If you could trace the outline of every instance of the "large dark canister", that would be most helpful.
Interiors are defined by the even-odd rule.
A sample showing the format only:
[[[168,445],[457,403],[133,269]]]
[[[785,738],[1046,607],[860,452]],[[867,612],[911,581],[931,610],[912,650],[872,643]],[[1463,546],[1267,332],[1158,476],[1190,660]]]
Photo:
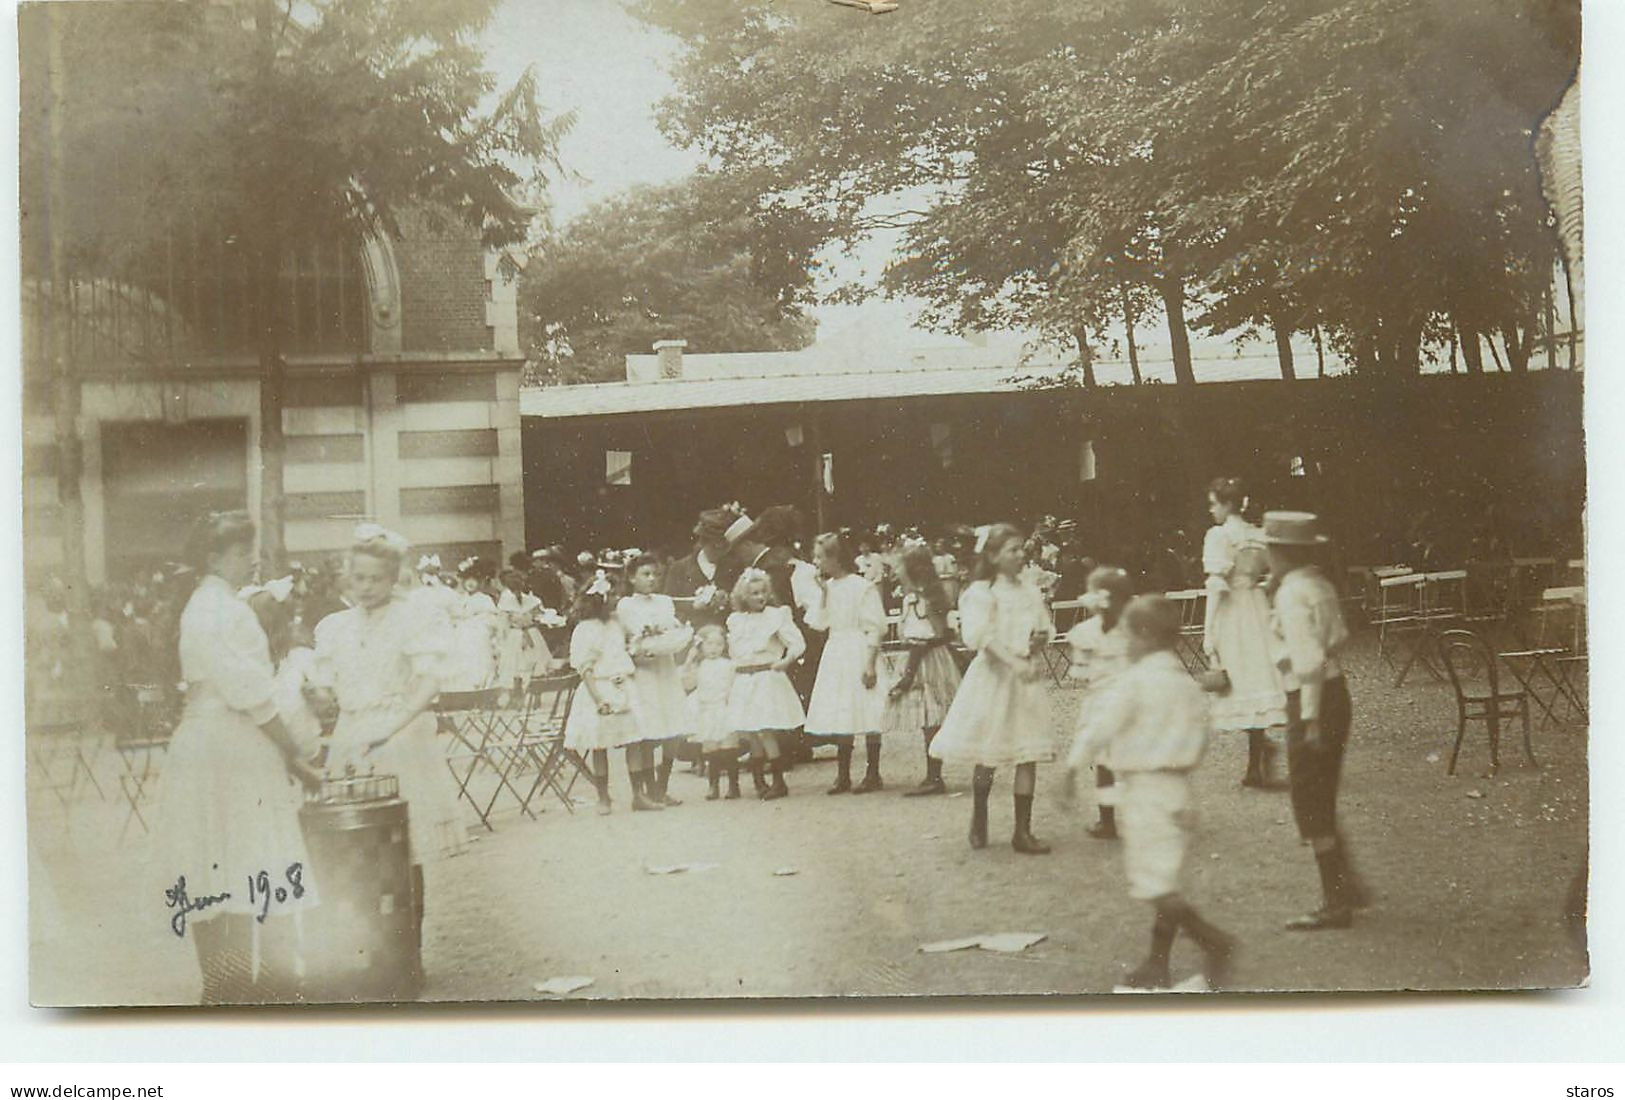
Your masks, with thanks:
[[[321,902],[305,915],[304,936],[307,998],[322,1001],[410,999],[415,993],[420,973],[420,946],[416,935],[414,883],[409,852],[407,803],[398,797],[398,782],[392,775],[329,780],[302,809],[301,820]]]

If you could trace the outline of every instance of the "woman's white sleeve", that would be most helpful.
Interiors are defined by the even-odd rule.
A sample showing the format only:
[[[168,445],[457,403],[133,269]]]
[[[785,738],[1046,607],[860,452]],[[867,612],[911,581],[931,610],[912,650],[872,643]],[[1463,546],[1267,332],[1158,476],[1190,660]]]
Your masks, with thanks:
[[[279,715],[274,700],[274,680],[266,637],[256,617],[245,603],[233,608],[222,608],[219,623],[219,635],[214,644],[202,648],[207,660],[206,678],[233,709],[247,713],[256,725],[262,725]]]

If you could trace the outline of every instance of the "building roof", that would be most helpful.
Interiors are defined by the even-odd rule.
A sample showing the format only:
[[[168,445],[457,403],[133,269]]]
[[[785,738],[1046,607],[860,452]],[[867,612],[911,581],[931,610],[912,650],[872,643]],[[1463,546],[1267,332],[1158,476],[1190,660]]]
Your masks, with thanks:
[[[1065,378],[1068,367],[1053,360],[1025,362],[1017,349],[968,346],[885,353],[885,366],[856,349],[815,347],[798,352],[684,354],[682,378],[658,378],[655,356],[628,356],[628,373],[643,380],[607,383],[523,388],[520,399],[522,416],[556,419],[734,407],[1008,393]],[[1280,378],[1276,355],[1272,351],[1201,360],[1196,369],[1201,382]],[[1133,380],[1127,361],[1101,360],[1094,366],[1100,384],[1128,384]],[[1174,374],[1169,359],[1141,359],[1142,378],[1172,383]]]
[[[627,355],[627,374],[635,381],[522,388],[520,398],[521,416],[557,419],[780,405],[1013,393],[1064,380],[1071,369],[1063,359],[1024,357],[1021,345],[984,346],[960,342],[910,350],[842,341],[786,352],[683,354],[681,378],[660,378],[657,355]],[[1279,363],[1272,343],[1226,349],[1216,343],[1193,348],[1193,364],[1199,384],[1280,379]],[[1151,346],[1140,354],[1141,377],[1147,382],[1174,383],[1172,359],[1165,347]],[[1124,358],[1097,359],[1094,371],[1100,385],[1132,384],[1132,370]],[[1318,369],[1313,343],[1293,341],[1298,377],[1312,378]],[[1328,350],[1326,360],[1327,374],[1346,374],[1347,365]],[[1423,363],[1424,374],[1449,372],[1447,363]],[[1539,353],[1530,360],[1531,371],[1545,368],[1544,356]]]

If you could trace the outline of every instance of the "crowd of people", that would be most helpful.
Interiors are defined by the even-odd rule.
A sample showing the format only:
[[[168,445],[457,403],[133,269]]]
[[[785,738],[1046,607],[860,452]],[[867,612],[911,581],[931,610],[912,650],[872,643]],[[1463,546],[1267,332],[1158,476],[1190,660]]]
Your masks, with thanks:
[[[184,897],[221,897],[220,906],[191,914],[208,1000],[280,999],[296,967],[298,909],[319,903],[321,885],[307,873],[274,912],[245,907],[226,886],[298,855],[299,790],[357,772],[394,775],[409,809],[414,923],[421,933],[425,865],[464,850],[466,826],[437,735],[436,701],[449,691],[515,686],[568,665],[581,681],[563,736],[594,780],[601,814],[614,812],[608,754],[624,752],[634,812],[679,806],[668,787],[673,768],[686,758],[708,777],[708,800],[740,799],[743,770],[763,802],[790,796],[787,773],[813,742],[836,746],[835,796],[882,791],[881,739],[899,734],[920,740],[925,775],[909,797],[945,793],[944,762],[971,770],[970,846],[988,845],[991,788],[1000,769],[1013,773],[1013,850],[1038,857],[1051,850],[1031,829],[1038,765],[1057,759],[1053,707],[1045,660],[1061,643],[1081,687],[1065,789],[1092,774],[1100,817],[1090,834],[1122,842],[1131,890],[1153,907],[1150,957],[1124,979],[1133,988],[1167,987],[1169,947],[1182,930],[1203,949],[1209,983],[1223,985],[1235,944],[1180,896],[1191,775],[1213,730],[1248,733],[1247,787],[1279,787],[1271,730],[1284,729],[1293,810],[1320,866],[1324,903],[1289,928],[1347,928],[1363,898],[1337,830],[1335,793],[1351,709],[1336,658],[1347,636],[1335,590],[1317,561],[1328,543],[1312,515],[1273,512],[1255,526],[1239,482],[1220,478],[1207,495],[1213,522],[1200,548],[1209,608],[1204,634],[1209,671],[1194,679],[1174,652],[1182,621],[1175,605],[1121,566],[1081,561],[1068,525],[1047,521],[1028,533],[1003,523],[926,539],[918,532],[822,532],[803,545],[794,508],[769,509],[753,521],[737,509],[710,509],[697,519],[691,552],[672,560],[637,551],[576,557],[544,549],[497,572],[472,559],[449,571],[431,556],[412,561],[404,539],[370,523],[358,530],[344,566],[341,597],[306,574],[253,584],[253,525],[243,514],[209,517],[192,536],[187,569],[169,581],[182,605],[176,650],[185,699],[160,797],[160,852],[183,872]],[[1082,620],[1058,639],[1050,608],[1070,579],[1081,593]]]

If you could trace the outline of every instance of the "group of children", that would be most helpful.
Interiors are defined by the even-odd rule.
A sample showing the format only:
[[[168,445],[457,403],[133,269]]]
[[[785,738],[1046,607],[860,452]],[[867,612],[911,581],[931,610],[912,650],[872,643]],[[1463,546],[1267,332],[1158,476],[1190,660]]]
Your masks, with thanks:
[[[565,745],[591,757],[602,810],[610,813],[606,752],[625,748],[638,811],[676,805],[665,788],[680,739],[697,742],[709,777],[709,799],[740,797],[740,756],[746,753],[759,797],[769,800],[786,796],[783,765],[789,738],[797,729],[837,745],[837,776],[829,794],[881,790],[881,734],[908,728],[923,731],[928,773],[915,794],[942,793],[944,761],[972,768],[971,846],[987,846],[990,794],[998,768],[1014,770],[1014,851],[1041,856],[1051,849],[1031,832],[1037,765],[1056,758],[1044,654],[1055,638],[1045,597],[1027,573],[1023,535],[1007,524],[978,532],[975,573],[953,608],[928,545],[912,545],[901,558],[905,594],[896,630],[907,659],[891,683],[883,683],[881,657],[887,622],[879,590],[861,571],[848,536],[827,532],[813,543],[818,589],[802,610],[806,627],[828,635],[805,710],[788,673],[807,648],[791,608],[774,604],[768,575],[752,568],[739,576],[725,619],[689,627],[669,597],[659,595],[660,565],[653,558],[634,561],[626,574],[632,593],[617,601],[607,573],[586,589],[570,655],[591,706],[575,706]],[[1182,624],[1178,607],[1162,595],[1135,595],[1128,573],[1108,566],[1088,577],[1085,620],[1067,634],[1073,676],[1085,689],[1064,788],[1070,799],[1078,776],[1092,769],[1101,815],[1091,834],[1121,840],[1131,894],[1150,903],[1154,913],[1149,958],[1124,979],[1131,988],[1165,988],[1173,942],[1182,931],[1202,949],[1208,983],[1222,987],[1235,949],[1232,938],[1204,920],[1179,891],[1191,816],[1191,774],[1203,756],[1213,722],[1233,687],[1227,675],[1193,678],[1175,651]],[[1351,711],[1337,656],[1347,637],[1335,591],[1314,558],[1326,540],[1312,515],[1270,512],[1259,532],[1273,582],[1271,661],[1285,684],[1292,805],[1301,833],[1317,855],[1325,899],[1317,910],[1288,924],[1298,930],[1347,927],[1364,899],[1336,828],[1336,792]],[[956,610],[964,650],[975,655],[961,674],[950,616]],[[867,756],[864,775],[854,784],[851,765],[860,736]]]
[[[616,584],[605,570],[580,595],[569,655],[586,699],[572,707],[564,745],[589,760],[597,788],[600,814],[613,811],[608,782],[608,750],[625,749],[635,811],[649,811],[679,804],[668,792],[669,776],[684,739],[697,748],[709,781],[708,800],[740,798],[741,755],[747,758],[757,796],[769,802],[789,795],[784,771],[796,732],[836,744],[838,772],[829,795],[880,791],[881,734],[900,729],[922,730],[928,745],[958,689],[960,672],[950,653],[949,606],[925,546],[906,556],[908,580],[901,634],[909,657],[902,674],[884,685],[880,655],[888,624],[878,588],[860,573],[849,537],[831,531],[814,542],[815,586],[807,590],[802,622],[826,637],[805,707],[790,674],[807,650],[807,640],[792,608],[775,603],[769,574],[755,568],[743,570],[730,593],[725,617],[692,608],[686,623],[670,597],[660,594],[661,564],[652,557],[637,558],[625,571],[630,593],[616,600]],[[927,779],[915,793],[943,793],[940,760],[928,763]],[[853,783],[852,764],[859,737],[864,742],[866,768],[860,781]]]
[[[1074,650],[1085,658],[1074,666],[1088,685],[1078,735],[1069,754],[1065,791],[1071,799],[1080,771],[1094,765],[1102,815],[1094,835],[1120,832],[1131,896],[1149,902],[1154,912],[1149,956],[1123,979],[1129,989],[1167,988],[1171,951],[1178,933],[1184,932],[1201,948],[1209,987],[1224,987],[1235,950],[1234,938],[1204,920],[1182,895],[1180,884],[1192,816],[1191,775],[1203,755],[1215,718],[1203,688],[1222,701],[1234,688],[1225,674],[1193,679],[1176,652],[1182,621],[1175,603],[1157,594],[1129,598],[1127,578],[1116,571],[1098,570],[1090,579],[1090,596],[1100,613],[1074,631]],[[1315,559],[1328,540],[1312,514],[1271,512],[1259,532],[1273,585],[1270,651],[1285,685],[1291,801],[1300,834],[1315,852],[1324,898],[1318,909],[1286,922],[1289,931],[1348,928],[1366,896],[1351,867],[1336,819],[1337,788],[1353,711],[1338,656],[1349,638],[1335,589]]]

